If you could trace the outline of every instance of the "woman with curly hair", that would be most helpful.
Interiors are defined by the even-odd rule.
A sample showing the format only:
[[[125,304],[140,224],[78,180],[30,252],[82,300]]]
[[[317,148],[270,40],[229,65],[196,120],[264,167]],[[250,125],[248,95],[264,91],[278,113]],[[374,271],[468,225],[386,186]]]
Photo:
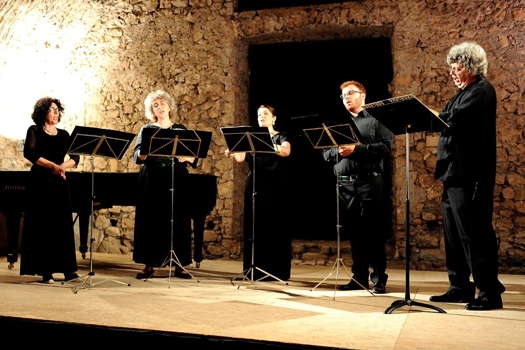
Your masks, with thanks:
[[[171,258],[170,246],[171,240],[171,219],[173,214],[173,248],[181,266],[176,266],[175,277],[188,279],[192,276],[181,267],[191,264],[191,219],[183,202],[175,199],[173,211],[171,213],[171,186],[173,177],[176,198],[179,190],[183,188],[188,174],[187,166],[189,162],[195,167],[197,159],[187,157],[174,158],[174,167],[172,175],[172,158],[143,155],[142,144],[144,131],[151,128],[174,129],[186,129],[184,125],[171,122],[176,107],[173,98],[166,92],[162,90],[157,90],[149,93],[144,102],[145,106],[145,116],[152,122],[143,126],[138,135],[134,149],[133,158],[137,164],[142,164],[139,174],[138,195],[136,207],[133,260],[138,263],[143,263],[145,266],[143,271],[137,274],[136,279],[145,279],[153,277],[155,267],[163,267]]]
[[[58,98],[45,97],[37,100],[32,114],[32,118],[35,124],[28,128],[24,146],[24,157],[32,163],[29,187],[28,207],[26,211],[21,250],[21,275],[41,275],[44,283],[53,283],[53,273],[63,273],[66,281],[79,277],[76,273],[77,268],[70,196],[66,174],[66,170],[76,166],[79,160],[78,156],[66,157],[69,140],[69,133],[55,126],[60,122],[64,107]]]

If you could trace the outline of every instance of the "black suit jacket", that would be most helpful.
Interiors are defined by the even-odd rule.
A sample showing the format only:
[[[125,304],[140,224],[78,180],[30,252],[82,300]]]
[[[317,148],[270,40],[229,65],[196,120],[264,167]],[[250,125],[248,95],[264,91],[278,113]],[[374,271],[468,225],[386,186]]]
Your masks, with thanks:
[[[438,145],[437,159],[435,175],[436,179],[446,182],[455,181],[453,182],[488,181],[492,184],[495,178],[496,158],[496,95],[493,86],[481,76],[478,80],[468,86],[451,99],[439,116],[450,126],[442,132]]]

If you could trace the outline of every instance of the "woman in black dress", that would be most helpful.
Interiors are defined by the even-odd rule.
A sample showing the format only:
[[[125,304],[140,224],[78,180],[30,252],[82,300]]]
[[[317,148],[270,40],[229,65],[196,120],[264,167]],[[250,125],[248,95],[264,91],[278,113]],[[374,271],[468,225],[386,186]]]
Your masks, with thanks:
[[[24,147],[24,157],[32,162],[28,195],[28,206],[26,211],[21,250],[21,275],[41,275],[44,283],[54,283],[52,273],[60,272],[64,274],[66,281],[79,277],[76,273],[77,269],[71,204],[68,184],[65,170],[76,166],[79,160],[79,156],[72,156],[65,161],[69,139],[69,133],[56,127],[61,118],[64,108],[59,100],[51,97],[45,97],[36,102],[32,116],[35,125],[29,126]]]
[[[137,279],[145,279],[153,276],[155,267],[161,267],[170,262],[171,232],[171,219],[172,197],[171,193],[172,175],[174,179],[173,242],[174,251],[181,265],[185,266],[191,263],[191,221],[183,202],[178,200],[177,194],[184,186],[188,173],[186,166],[190,163],[195,164],[197,160],[192,158],[174,158],[174,170],[172,174],[172,158],[149,156],[141,154],[142,143],[144,130],[149,128],[180,129],[187,129],[182,125],[173,123],[171,119],[175,104],[171,96],[163,90],[157,90],[149,94],[145,100],[145,115],[152,123],[144,125],[139,133],[134,150],[133,157],[137,164],[142,164],[139,177],[135,224],[135,234],[133,258],[135,262],[145,264],[144,270],[136,275]],[[192,278],[189,274],[180,267],[176,265],[175,276],[181,278]]]
[[[274,127],[277,118],[273,107],[266,105],[262,105],[257,110],[259,127],[267,127],[276,149],[276,153],[258,153],[255,157],[256,194],[255,199],[255,214],[254,265],[268,273],[277,277],[282,280],[290,279],[291,261],[291,234],[287,224],[289,220],[287,207],[289,182],[288,158],[291,152],[291,145],[286,134],[277,131]],[[251,267],[252,251],[252,227],[253,157],[252,153],[232,153],[227,150],[226,155],[233,158],[237,162],[247,161],[251,171],[247,183],[245,194],[244,217],[244,271]],[[272,280],[273,278],[256,269],[254,273],[254,279]]]

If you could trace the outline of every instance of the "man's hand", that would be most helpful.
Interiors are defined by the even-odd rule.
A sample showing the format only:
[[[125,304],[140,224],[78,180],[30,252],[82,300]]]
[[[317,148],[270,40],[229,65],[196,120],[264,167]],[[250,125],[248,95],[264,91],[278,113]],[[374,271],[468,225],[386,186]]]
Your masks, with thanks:
[[[339,146],[338,151],[341,156],[345,157],[351,154],[355,151],[355,145],[342,145],[344,146]]]

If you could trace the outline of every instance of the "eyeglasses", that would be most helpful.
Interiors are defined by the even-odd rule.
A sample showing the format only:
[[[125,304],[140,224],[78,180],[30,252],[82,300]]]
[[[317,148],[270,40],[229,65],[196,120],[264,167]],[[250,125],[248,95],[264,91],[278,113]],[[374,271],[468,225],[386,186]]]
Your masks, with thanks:
[[[55,107],[50,107],[48,110],[48,112],[54,112],[52,111],[56,112],[59,112],[59,109]]]
[[[363,92],[355,90],[351,90],[347,93],[343,94],[340,95],[340,98],[344,100],[345,98],[353,96],[355,94],[360,94]]]

